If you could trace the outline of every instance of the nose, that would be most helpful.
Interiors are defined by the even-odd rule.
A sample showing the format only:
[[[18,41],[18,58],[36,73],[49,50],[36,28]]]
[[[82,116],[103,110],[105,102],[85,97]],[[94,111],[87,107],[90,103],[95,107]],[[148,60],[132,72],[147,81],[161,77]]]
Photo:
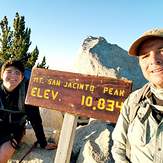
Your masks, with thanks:
[[[150,62],[151,66],[153,64],[160,64],[161,63],[159,55],[158,56],[157,52],[153,51],[151,51],[150,58]]]
[[[11,74],[13,76],[17,76],[17,73],[14,71],[12,71]]]

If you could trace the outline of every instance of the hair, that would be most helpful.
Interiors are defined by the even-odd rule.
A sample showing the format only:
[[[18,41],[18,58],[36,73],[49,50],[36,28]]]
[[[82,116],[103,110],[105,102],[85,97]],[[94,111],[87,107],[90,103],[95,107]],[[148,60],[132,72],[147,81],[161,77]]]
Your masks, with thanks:
[[[13,59],[9,60],[8,60],[4,62],[1,68],[1,73],[2,75],[6,68],[7,68],[12,66],[16,68],[22,72],[23,75],[24,71],[24,68],[25,70],[23,63],[21,61]]]

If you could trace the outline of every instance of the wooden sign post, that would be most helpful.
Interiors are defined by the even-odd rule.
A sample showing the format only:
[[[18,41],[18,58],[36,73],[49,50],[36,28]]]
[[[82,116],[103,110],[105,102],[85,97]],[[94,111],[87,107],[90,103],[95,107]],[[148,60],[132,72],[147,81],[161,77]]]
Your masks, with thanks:
[[[112,123],[116,123],[116,121],[122,108],[123,103],[131,91],[132,82],[127,80],[122,80],[106,77],[99,77],[91,75],[84,75],[76,73],[67,72],[51,70],[47,69],[33,68],[28,89],[25,103],[51,109],[54,109],[62,112],[66,112],[64,119],[63,125],[59,142],[55,162],[58,163],[65,163],[69,162],[71,152],[74,136],[73,132],[75,131],[77,120],[76,116],[85,116],[112,122]],[[67,121],[70,121],[68,125]],[[74,116],[70,115],[73,114]]]

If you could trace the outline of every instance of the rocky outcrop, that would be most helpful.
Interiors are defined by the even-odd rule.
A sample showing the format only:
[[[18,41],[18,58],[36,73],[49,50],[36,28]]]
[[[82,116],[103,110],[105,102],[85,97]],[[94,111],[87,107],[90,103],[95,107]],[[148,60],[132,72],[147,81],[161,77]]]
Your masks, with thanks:
[[[104,122],[92,119],[89,124],[84,126],[79,126],[76,131],[75,142],[74,140],[73,151],[71,161],[71,163],[113,163],[112,157],[110,153],[111,147],[112,145],[111,134],[114,127],[114,125],[113,124],[109,124],[106,122]]]
[[[117,78],[126,78],[133,81],[133,90],[134,90],[142,86],[146,81],[143,76],[139,66],[138,63],[137,58],[129,56],[126,50],[122,49],[122,48],[115,44],[111,44],[106,41],[105,38],[101,37],[95,37],[89,36],[91,37],[86,38],[83,43],[79,51],[79,54],[77,58],[75,63],[76,71],[80,73],[95,75],[101,76],[105,76]]]

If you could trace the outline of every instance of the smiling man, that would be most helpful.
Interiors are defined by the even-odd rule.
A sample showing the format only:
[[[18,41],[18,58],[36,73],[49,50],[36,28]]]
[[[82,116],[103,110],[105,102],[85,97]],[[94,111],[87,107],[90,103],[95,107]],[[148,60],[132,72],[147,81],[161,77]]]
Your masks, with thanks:
[[[30,121],[35,132],[38,142],[42,148],[49,149],[54,149],[56,148],[56,144],[52,143],[47,143],[44,133],[42,123],[41,117],[39,112],[39,108],[35,106],[26,105],[24,104],[26,91],[28,86],[24,79],[24,68],[23,64],[19,61],[15,60],[8,60],[2,65],[1,72],[2,83],[0,86],[0,163],[6,163],[10,159],[17,148],[24,134],[25,130],[25,126],[26,120]]]
[[[125,102],[121,113],[119,117],[115,128],[113,132],[113,144],[112,151],[113,157],[116,163],[126,163],[130,162],[135,163],[140,163],[144,162],[149,163],[163,163],[163,29],[153,29],[146,32],[132,44],[129,50],[129,55],[138,57],[139,63],[144,76],[149,82],[142,88],[132,93],[128,97]]]

